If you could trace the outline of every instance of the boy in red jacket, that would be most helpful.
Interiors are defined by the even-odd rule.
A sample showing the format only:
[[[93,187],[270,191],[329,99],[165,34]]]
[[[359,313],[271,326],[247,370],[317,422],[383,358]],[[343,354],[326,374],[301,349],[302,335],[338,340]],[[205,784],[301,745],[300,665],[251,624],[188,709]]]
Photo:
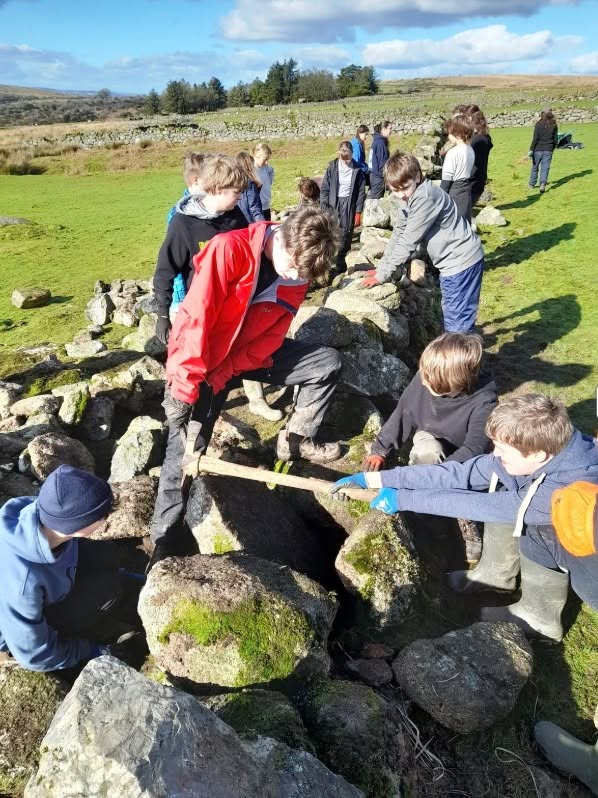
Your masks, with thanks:
[[[155,549],[149,567],[169,554],[168,532],[181,517],[184,504],[181,486],[183,456],[190,436],[194,451],[205,452],[228,391],[240,377],[270,384],[297,386],[294,407],[277,441],[277,458],[285,460],[301,457],[321,464],[335,460],[342,454],[338,443],[319,443],[314,439],[335,389],[341,367],[340,357],[334,349],[301,343],[285,338],[293,317],[307,293],[311,281],[324,276],[339,246],[339,226],[331,212],[307,206],[296,211],[280,225],[260,221],[244,229],[218,235],[194,259],[195,277],[178,313],[169,340],[166,389],[164,405],[170,432],[162,469],[152,526]]]

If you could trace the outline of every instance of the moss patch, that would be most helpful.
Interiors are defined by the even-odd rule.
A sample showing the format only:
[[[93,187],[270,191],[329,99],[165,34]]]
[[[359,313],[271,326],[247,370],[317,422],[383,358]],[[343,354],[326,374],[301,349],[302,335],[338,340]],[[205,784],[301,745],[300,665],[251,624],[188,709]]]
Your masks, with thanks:
[[[73,423],[76,425],[81,423],[86,409],[90,399],[90,395],[86,392],[82,391],[77,398],[76,403],[74,415],[74,419]]]
[[[298,713],[285,696],[279,693],[262,690],[251,690],[229,695],[224,706],[218,713],[219,717],[238,732],[252,739],[260,735],[270,737],[286,744],[291,748],[304,750],[315,755],[315,750]]]
[[[218,534],[214,536],[213,544],[214,554],[220,555],[228,553],[236,550],[232,542],[229,538],[222,534]]]
[[[39,760],[39,747],[59,704],[66,694],[67,688],[55,678],[42,673],[27,671],[20,668],[6,667],[1,674],[0,683],[0,738],[2,745],[0,752],[0,792],[14,794],[20,792],[31,775],[37,767]]]
[[[359,574],[368,577],[363,593],[365,598],[369,598],[377,582],[392,586],[394,575],[399,572],[403,581],[417,582],[421,580],[421,574],[419,566],[405,546],[401,544],[389,521],[383,521],[378,529],[365,537],[351,550],[345,555],[345,559]]]
[[[286,678],[292,674],[299,654],[310,646],[315,634],[304,614],[275,599],[269,600],[254,598],[241,604],[229,612],[215,611],[203,606],[196,601],[184,600],[179,603],[175,610],[171,621],[158,638],[160,643],[167,644],[172,634],[183,634],[192,636],[199,646],[209,646],[231,637],[237,642],[239,655],[246,666],[236,679],[237,686]]]
[[[25,383],[24,397],[29,397],[47,393],[56,388],[77,383],[82,380],[81,372],[77,369],[68,369],[55,375],[47,376],[39,376]]]

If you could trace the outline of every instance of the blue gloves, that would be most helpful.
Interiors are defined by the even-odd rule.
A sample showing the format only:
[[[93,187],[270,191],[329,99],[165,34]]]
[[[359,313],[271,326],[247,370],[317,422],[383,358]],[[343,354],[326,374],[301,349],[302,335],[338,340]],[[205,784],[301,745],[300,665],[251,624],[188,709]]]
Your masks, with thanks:
[[[381,489],[377,495],[370,504],[371,509],[378,510],[386,514],[392,515],[400,511],[398,500],[399,491],[396,489],[387,487]]]
[[[328,492],[332,495],[347,487],[357,487],[363,489],[367,488],[365,473],[361,472],[340,479],[333,484]]]

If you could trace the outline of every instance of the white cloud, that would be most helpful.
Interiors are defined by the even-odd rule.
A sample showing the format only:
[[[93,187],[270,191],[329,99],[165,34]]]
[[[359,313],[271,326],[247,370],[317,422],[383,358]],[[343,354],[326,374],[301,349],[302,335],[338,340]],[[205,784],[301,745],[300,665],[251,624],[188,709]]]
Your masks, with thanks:
[[[224,38],[247,41],[334,42],[354,40],[356,26],[372,32],[391,27],[433,27],[475,17],[528,16],[545,6],[560,5],[576,5],[581,0],[352,0],[351,4],[343,0],[243,0],[236,0],[235,8],[221,19],[221,31]]]
[[[527,34],[513,34],[503,25],[493,25],[481,28],[465,30],[453,36],[441,40],[425,39],[411,41],[398,39],[366,45],[362,51],[361,62],[381,68],[402,69],[451,65],[452,70],[461,73],[466,66],[488,67],[494,65],[501,65],[519,61],[543,58],[557,48],[580,45],[582,39],[577,37],[558,37],[548,30]]]
[[[301,69],[317,68],[318,69],[330,69],[335,70],[350,63],[351,59],[351,54],[347,50],[335,45],[314,45],[300,48],[294,56],[299,62]]]
[[[588,52],[574,58],[569,61],[569,67],[574,73],[587,74],[598,74],[598,51]]]

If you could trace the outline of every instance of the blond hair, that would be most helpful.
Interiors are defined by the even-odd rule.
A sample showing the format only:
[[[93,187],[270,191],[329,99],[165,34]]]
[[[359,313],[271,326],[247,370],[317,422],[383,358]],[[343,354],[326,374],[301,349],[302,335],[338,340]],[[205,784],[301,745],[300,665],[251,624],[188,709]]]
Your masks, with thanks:
[[[399,190],[406,184],[408,180],[412,179],[419,183],[423,180],[423,176],[419,162],[415,156],[396,150],[389,158],[386,162],[383,171],[386,182],[392,190]]]
[[[485,431],[490,439],[512,446],[525,456],[538,452],[544,452],[548,455],[555,456],[567,445],[573,433],[573,428],[565,406],[559,401],[540,394],[523,394],[503,400],[491,413],[487,421]]]
[[[235,159],[226,155],[219,154],[217,155],[211,155],[204,158],[199,178],[205,192],[209,194],[216,194],[227,189],[234,189],[240,192],[244,191],[247,187],[248,181],[244,173]]]
[[[429,343],[424,350],[419,361],[419,368],[423,384],[436,394],[452,397],[472,393],[477,384],[483,353],[482,339],[479,335],[462,333],[448,332],[441,335]]]
[[[269,145],[265,142],[258,142],[254,147],[252,152],[254,156],[261,155],[265,158],[270,158],[272,154],[272,151]]]
[[[326,275],[340,245],[340,228],[335,215],[332,211],[311,206],[305,206],[297,208],[278,228],[285,248],[291,257],[301,279],[313,281],[320,280]]]
[[[188,187],[195,182],[200,176],[204,162],[208,158],[206,154],[191,151],[184,156],[183,163],[183,180]]]
[[[258,189],[261,189],[262,184],[255,171],[254,159],[248,151],[242,151],[237,154],[236,159],[239,166],[245,175],[248,181],[253,181]]]

